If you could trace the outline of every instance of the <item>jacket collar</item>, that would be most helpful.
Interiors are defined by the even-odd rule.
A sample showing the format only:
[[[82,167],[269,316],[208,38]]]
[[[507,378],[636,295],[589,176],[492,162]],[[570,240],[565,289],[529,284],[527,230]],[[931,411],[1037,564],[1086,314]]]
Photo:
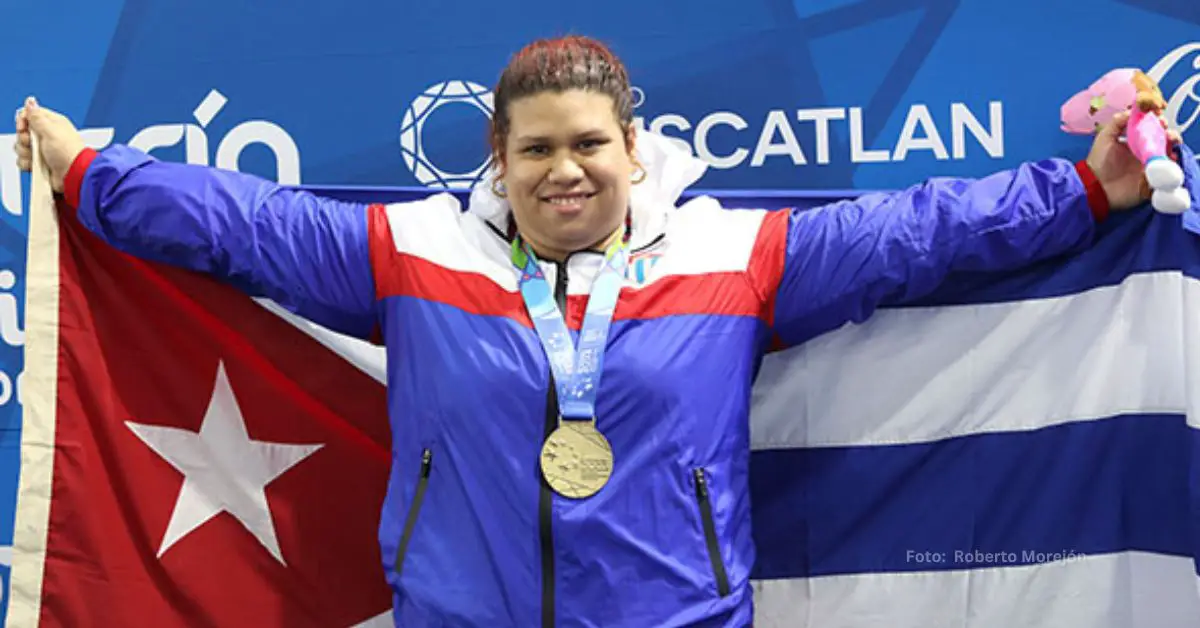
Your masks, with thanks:
[[[631,249],[636,250],[654,241],[665,233],[668,217],[684,190],[701,178],[707,169],[707,164],[676,145],[662,135],[639,129],[635,132],[638,159],[648,173],[645,180],[631,187],[630,200]],[[511,220],[511,208],[506,199],[498,198],[491,190],[496,171],[492,168],[472,190],[467,211],[488,222],[498,233],[507,233]]]

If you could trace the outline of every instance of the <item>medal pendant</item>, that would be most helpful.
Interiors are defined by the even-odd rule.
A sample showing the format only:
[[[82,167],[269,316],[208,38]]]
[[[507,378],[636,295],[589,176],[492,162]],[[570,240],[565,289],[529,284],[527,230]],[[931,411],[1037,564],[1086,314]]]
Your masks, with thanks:
[[[606,438],[596,429],[594,420],[560,420],[560,425],[544,443],[540,457],[540,464],[543,475],[552,489],[564,497],[578,499],[592,496],[606,484],[612,472],[614,459],[611,448]]]

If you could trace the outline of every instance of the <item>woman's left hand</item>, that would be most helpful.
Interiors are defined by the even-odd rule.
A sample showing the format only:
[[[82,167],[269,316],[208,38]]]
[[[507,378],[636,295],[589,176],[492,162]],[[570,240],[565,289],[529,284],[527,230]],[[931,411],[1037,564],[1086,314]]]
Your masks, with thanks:
[[[1106,192],[1111,211],[1125,211],[1141,205],[1150,199],[1151,191],[1145,177],[1145,167],[1135,156],[1127,144],[1119,140],[1129,121],[1129,114],[1124,112],[1115,116],[1110,123],[1098,131],[1086,161]],[[1168,130],[1169,154],[1173,154],[1177,144],[1182,140],[1177,132]]]

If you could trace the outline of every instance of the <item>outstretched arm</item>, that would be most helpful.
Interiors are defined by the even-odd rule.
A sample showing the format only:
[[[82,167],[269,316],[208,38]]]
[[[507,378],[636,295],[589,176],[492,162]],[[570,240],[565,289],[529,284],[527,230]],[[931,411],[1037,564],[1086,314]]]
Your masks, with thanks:
[[[894,194],[874,194],[806,211],[782,212],[767,218],[762,228],[776,231],[759,240],[772,243],[782,268],[774,293],[773,318],[775,331],[786,346],[799,343],[850,322],[864,322],[880,305],[914,299],[932,292],[949,274],[958,271],[1007,271],[1087,246],[1093,237],[1095,223],[1108,212],[1107,196],[1086,165],[1054,159],[1027,164],[980,179],[934,179]]]
[[[50,170],[53,187],[63,193],[84,226],[114,247],[135,256],[214,275],[255,296],[265,296],[297,314],[336,331],[362,338],[370,337],[376,322],[376,298],[370,258],[369,212],[380,210],[321,198],[248,175],[213,168],[162,162],[129,147],[112,146],[100,153],[86,148],[76,127],[62,114],[40,107],[31,97],[17,114],[17,161],[22,171],[32,168],[32,135],[39,137],[41,156]]]
[[[951,272],[1009,271],[1085,247],[1092,241],[1096,223],[1105,219],[1110,211],[1123,211],[1144,205],[1149,198],[1143,166],[1120,137],[1129,121],[1128,113],[1119,114],[1096,134],[1086,160],[1075,163],[1056,158],[1029,163],[979,179],[938,178],[893,194],[875,194],[813,210],[770,215],[764,222],[759,252],[769,263],[758,265],[779,276],[753,278],[765,291],[767,312],[779,341],[786,345],[797,344],[849,322],[863,322],[881,305],[915,299],[933,292]],[[1172,146],[1182,141],[1174,131],[1167,133]]]

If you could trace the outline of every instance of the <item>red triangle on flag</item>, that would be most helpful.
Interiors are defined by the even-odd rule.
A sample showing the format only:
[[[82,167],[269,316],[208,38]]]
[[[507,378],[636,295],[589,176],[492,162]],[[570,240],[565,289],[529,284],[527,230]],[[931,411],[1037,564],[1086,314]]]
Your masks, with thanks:
[[[30,278],[30,313],[38,312],[34,299],[57,286],[57,318],[48,373],[31,363],[26,394],[36,404],[37,386],[54,387],[52,411],[31,412],[52,440],[52,456],[26,456],[14,554],[12,618],[36,616],[42,626],[352,626],[392,608],[377,545],[377,523],[391,465],[385,386],[292,325],[234,289],[197,274],[135,259],[105,245],[60,208],[57,283],[45,275]],[[38,508],[38,477],[48,479],[48,507]]]

